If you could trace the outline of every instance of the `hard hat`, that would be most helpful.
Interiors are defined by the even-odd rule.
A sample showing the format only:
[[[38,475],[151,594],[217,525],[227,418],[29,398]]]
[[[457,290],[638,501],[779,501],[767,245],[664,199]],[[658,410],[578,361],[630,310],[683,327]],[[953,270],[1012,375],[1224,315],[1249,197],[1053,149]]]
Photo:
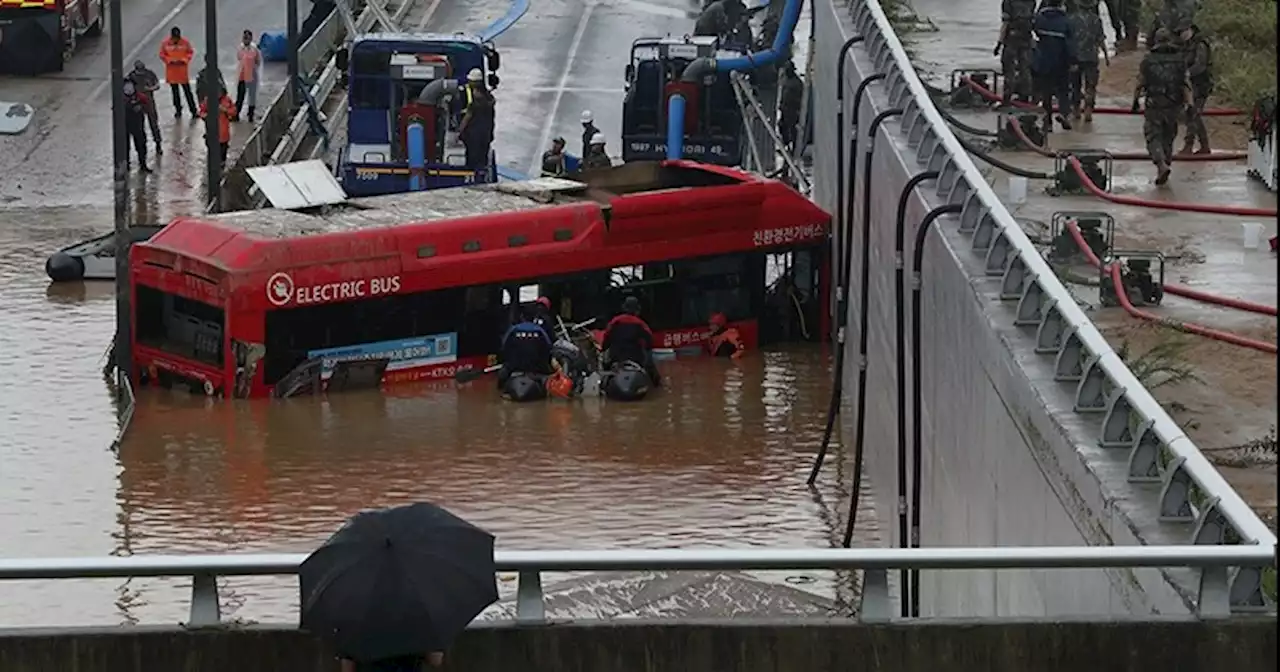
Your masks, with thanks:
[[[589,144],[594,145],[602,145],[606,144],[605,136],[601,133],[597,132],[591,136]]]
[[[476,68],[472,68],[467,74],[467,82],[479,82],[483,81],[483,74],[480,69]]]
[[[145,64],[141,59],[134,61],[134,68],[140,70],[145,68]]]
[[[727,325],[727,317],[722,313],[718,312],[711,315],[709,321],[711,325],[718,327],[723,327]]]
[[[549,310],[551,307],[551,302],[549,298],[544,296],[539,296],[535,301],[536,304],[540,305]]]
[[[584,110],[581,114],[581,123],[585,124],[593,122],[593,116],[591,110]]]
[[[563,145],[567,144],[565,138],[561,137],[557,137],[552,140],[553,144]]]
[[[123,83],[122,88],[124,96],[132,96],[136,93],[136,88],[134,82],[126,79]]]

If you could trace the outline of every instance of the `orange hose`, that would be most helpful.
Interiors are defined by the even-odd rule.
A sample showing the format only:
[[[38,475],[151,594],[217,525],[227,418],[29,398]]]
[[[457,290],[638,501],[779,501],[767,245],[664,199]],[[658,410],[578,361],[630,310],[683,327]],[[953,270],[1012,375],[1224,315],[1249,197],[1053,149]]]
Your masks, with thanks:
[[[1095,196],[1116,204],[1167,210],[1238,216],[1277,218],[1277,209],[1229,206],[1195,203],[1159,201],[1135,197],[1112,194],[1103,190],[1094,183],[1084,171],[1077,157],[1068,155],[1066,159],[1082,182],[1083,186]]]
[[[1246,152],[1216,152],[1208,154],[1201,154],[1187,153],[1175,154],[1172,159],[1178,162],[1195,162],[1247,160],[1248,156]],[[1027,136],[1022,128],[1014,118],[1008,118],[1006,123],[1023,144],[1030,150],[1048,158],[1061,158],[1070,152],[1056,152],[1036,144]],[[1151,160],[1151,155],[1144,152],[1124,152],[1109,154],[1115,160]]]
[[[1272,316],[1277,316],[1278,312],[1276,307],[1258,303],[1216,295],[1175,284],[1161,284],[1166,293],[1201,302],[1258,314]],[[1076,222],[1068,221],[1065,225],[1070,232],[1081,253],[1085,256],[1089,264],[1095,268],[1101,268],[1102,264],[1090,247],[1080,231]]]
[[[1244,337],[1228,332],[1208,328],[1198,324],[1180,321],[1156,315],[1133,306],[1122,284],[1120,267],[1118,263],[1113,263],[1107,268],[1116,289],[1115,294],[1123,309],[1132,316],[1148,321],[1154,322],[1180,331],[1271,354],[1277,354],[1277,344]]]
[[[968,77],[962,77],[960,81],[988,101],[1000,103],[1005,103],[1003,97],[990,90]],[[1243,110],[1228,108],[1218,108],[1214,109],[1206,109],[1201,112],[1201,116],[1239,116],[1247,113]],[[1129,108],[1103,106],[1094,108],[1094,112],[1099,114],[1130,115],[1136,114]],[[1040,106],[1026,102],[1016,101],[1010,104],[1023,109],[1039,109]]]

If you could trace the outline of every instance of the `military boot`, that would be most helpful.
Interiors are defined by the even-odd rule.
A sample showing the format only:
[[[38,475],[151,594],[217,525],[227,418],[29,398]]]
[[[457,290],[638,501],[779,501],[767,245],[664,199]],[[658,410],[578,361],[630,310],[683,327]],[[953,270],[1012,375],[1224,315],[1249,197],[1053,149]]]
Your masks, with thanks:
[[[1206,155],[1211,153],[1210,143],[1206,127],[1203,126],[1197,130],[1197,140],[1200,148],[1196,151],[1197,154]]]
[[[1178,153],[1179,154],[1192,154],[1194,149],[1194,138],[1189,132],[1185,138],[1182,146]]]
[[[1086,105],[1083,109],[1082,116],[1083,122],[1087,124],[1092,123],[1093,119],[1093,105]]]

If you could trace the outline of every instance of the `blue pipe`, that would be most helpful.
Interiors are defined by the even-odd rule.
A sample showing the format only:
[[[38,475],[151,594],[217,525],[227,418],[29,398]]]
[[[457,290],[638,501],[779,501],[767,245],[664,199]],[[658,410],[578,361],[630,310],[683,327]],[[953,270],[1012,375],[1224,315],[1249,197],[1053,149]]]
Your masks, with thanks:
[[[683,95],[676,93],[669,98],[667,117],[667,141],[666,156],[668,160],[679,160],[682,156],[684,134],[685,100]]]
[[[496,38],[512,27],[528,10],[530,6],[530,0],[514,0],[508,11],[479,33],[479,38],[484,42],[489,42]]]
[[[698,59],[689,64],[682,76],[682,81],[696,81],[704,72],[711,71],[725,73],[744,70],[752,70],[758,67],[771,65],[784,55],[788,53],[794,30],[798,22],[803,0],[788,0],[783,10],[783,14],[773,45],[766,50],[724,60],[710,59]],[[685,102],[683,96],[676,94],[669,99],[668,106],[667,158],[671,161],[682,157],[684,130],[684,114]]]
[[[424,129],[420,123],[414,123],[407,126],[408,160],[410,171],[410,191],[421,191],[426,187],[423,183],[426,159],[425,136]]]

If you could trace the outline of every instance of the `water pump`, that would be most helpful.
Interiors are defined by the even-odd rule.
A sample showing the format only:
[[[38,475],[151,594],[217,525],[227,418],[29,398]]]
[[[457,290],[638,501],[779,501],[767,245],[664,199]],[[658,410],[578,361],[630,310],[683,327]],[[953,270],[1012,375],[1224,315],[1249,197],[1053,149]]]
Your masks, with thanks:
[[[1070,262],[1079,259],[1083,256],[1075,239],[1065,224],[1075,223],[1089,248],[1098,259],[1106,259],[1114,248],[1115,220],[1110,214],[1104,212],[1084,211],[1060,211],[1053,214],[1050,225],[1051,245],[1049,256],[1051,260],[1058,262]]]
[[[1109,191],[1111,187],[1111,180],[1114,170],[1114,157],[1107,150],[1081,149],[1072,150],[1070,154],[1062,153],[1055,155],[1054,183],[1050,190],[1052,195],[1086,195],[1090,193],[1073,167],[1068,161],[1069,156],[1079,160],[1084,173],[1095,186],[1104,191]]]
[[[1111,263],[1117,263],[1121,265],[1120,275],[1122,288],[1115,287],[1109,265],[1104,264],[1101,271],[1099,290],[1102,306],[1121,306],[1118,296],[1118,291],[1124,291],[1133,307],[1158,306],[1162,301],[1164,292],[1163,287],[1165,275],[1165,257],[1161,252],[1141,251],[1117,252]],[[1153,261],[1157,266],[1156,274],[1151,273]]]
[[[952,72],[951,81],[951,92],[948,101],[953,108],[963,109],[986,108],[992,103],[962,81],[967,78],[977,85],[989,91],[996,91],[999,85],[1000,73],[994,70],[968,70],[960,69]]]
[[[1046,137],[1038,121],[1038,114],[1012,109],[1014,110],[1002,110],[997,116],[997,143],[1000,148],[1012,150],[1022,150],[1027,149],[1021,139],[1010,126],[1011,122],[1016,123],[1026,137],[1031,143],[1043,147],[1046,143]]]

